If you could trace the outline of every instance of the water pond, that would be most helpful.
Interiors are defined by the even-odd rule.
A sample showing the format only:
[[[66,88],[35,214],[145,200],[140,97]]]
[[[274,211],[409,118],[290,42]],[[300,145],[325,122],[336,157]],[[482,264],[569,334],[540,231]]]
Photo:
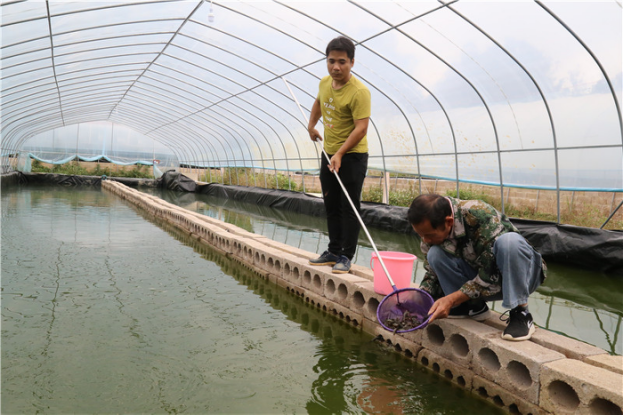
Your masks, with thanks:
[[[165,223],[159,223],[113,195],[99,190],[28,186],[1,191],[2,280],[2,413],[195,413],[208,414],[231,413],[333,413],[502,414],[500,409],[461,389],[336,318],[323,313],[283,289],[265,281],[234,262],[197,243]],[[202,207],[208,213],[222,216],[294,244],[324,244],[324,236],[313,229],[301,230],[287,221],[220,207]],[[366,256],[362,246],[359,256]]]

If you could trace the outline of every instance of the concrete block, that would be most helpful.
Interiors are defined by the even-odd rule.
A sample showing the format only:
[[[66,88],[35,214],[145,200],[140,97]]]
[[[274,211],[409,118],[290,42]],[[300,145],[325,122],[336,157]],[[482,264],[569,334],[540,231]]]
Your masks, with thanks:
[[[605,354],[596,355],[587,357],[584,360],[584,362],[595,366],[603,368],[615,373],[623,374],[623,356],[617,355],[610,355],[605,353]]]
[[[540,376],[541,389],[540,406],[549,411],[556,414],[623,414],[623,375],[573,359],[564,359],[544,364]]]
[[[365,279],[369,281],[373,281],[374,276],[373,272],[370,268],[361,266],[359,265],[353,264],[351,267],[350,273],[357,276]]]
[[[374,292],[373,283],[372,281],[363,281],[361,282],[355,282],[354,285],[355,292],[359,292],[363,298],[365,302],[364,311],[364,317],[372,321],[377,322],[376,312],[378,307],[384,296]]]
[[[487,337],[477,338],[473,346],[473,369],[475,373],[502,386],[507,390],[531,403],[539,405],[539,383],[541,367],[544,363],[560,360],[566,358],[561,353],[551,350],[530,341],[524,341],[516,342],[504,340],[500,337],[498,331]]]
[[[302,286],[302,277],[305,267],[305,262],[300,258],[284,252],[283,257],[283,270],[282,277],[287,280],[291,283],[298,286]]]
[[[363,326],[364,331],[374,336],[376,340],[384,344],[388,347],[391,347],[394,351],[402,353],[407,357],[416,359],[418,354],[422,348],[420,342],[413,341],[413,337],[408,337],[386,330],[379,324],[366,319],[364,319]]]
[[[327,299],[323,296],[316,294],[316,293],[305,290],[305,293],[303,297],[306,302],[312,306],[325,311],[327,310],[326,303],[327,305]]]
[[[472,380],[474,376],[473,372],[467,368],[441,356],[426,348],[422,348],[417,356],[417,361],[428,369],[440,375],[459,386],[468,390],[472,390]]]
[[[280,250],[291,255],[296,256],[301,258],[307,262],[311,259],[315,258],[319,256],[318,254],[309,252],[268,238],[264,236],[256,235],[255,234],[254,238],[259,241],[272,248]]]
[[[342,303],[362,313],[364,313],[362,309],[365,304],[365,298],[358,288],[356,284],[369,282],[367,280],[347,273],[348,274],[329,274],[325,275],[325,288],[324,295],[330,300]]]
[[[306,294],[305,290],[301,287],[293,284],[289,281],[279,277],[275,277],[275,283],[279,286],[287,290],[300,296],[302,296],[306,295]],[[260,270],[263,272],[269,274],[265,270]]]
[[[569,338],[550,331],[541,327],[537,327],[535,332],[531,339],[531,341],[549,349],[556,351],[564,355],[568,358],[580,360],[584,360],[586,357],[604,354],[606,351],[578,340]],[[497,328],[502,332],[506,327],[506,323],[500,320],[500,313],[492,311],[490,317],[483,323]]]
[[[605,354],[607,352],[602,349],[575,339],[569,338],[539,327],[535,332],[531,340],[531,341],[549,349],[557,351],[571,359],[584,360],[586,357]]]
[[[320,295],[325,295],[325,285],[327,277],[327,269],[330,273],[331,268],[326,266],[315,266],[309,265],[307,261],[301,258],[298,260],[305,264],[301,266],[302,272],[301,285],[307,289],[312,291]]]
[[[269,247],[250,239],[247,239],[247,244],[253,248],[253,264],[257,267],[278,276],[282,276],[282,270],[284,263],[284,253]],[[235,239],[234,235],[230,236]]]
[[[497,329],[488,326],[480,322],[470,319],[441,319],[433,322],[422,329],[423,334],[421,340],[424,348],[435,351],[435,353],[452,361],[464,367],[471,367],[472,363],[473,355],[482,338],[494,335],[498,333]]]
[[[336,302],[331,301],[324,297],[312,291],[306,290],[304,297],[305,301],[330,314],[342,319],[355,327],[362,328],[363,319],[363,315],[360,313],[350,309]]]
[[[508,391],[499,385],[478,375],[472,376],[472,392],[480,397],[493,403],[497,406],[505,409],[512,414],[533,415],[545,415],[549,413],[538,406],[519,397]]]

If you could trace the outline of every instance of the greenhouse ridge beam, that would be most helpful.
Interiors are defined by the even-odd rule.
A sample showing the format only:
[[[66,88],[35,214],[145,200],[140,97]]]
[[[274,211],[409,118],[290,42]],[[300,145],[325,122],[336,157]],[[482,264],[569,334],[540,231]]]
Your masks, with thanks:
[[[49,1],[47,0],[46,1],[47,19],[49,32],[50,48],[52,67],[53,72],[54,76],[54,81],[56,85],[56,90],[57,90],[59,106],[62,124],[65,125],[61,95],[58,83],[58,77],[57,77],[55,60],[54,51],[54,46],[52,29],[50,13],[49,6]]]

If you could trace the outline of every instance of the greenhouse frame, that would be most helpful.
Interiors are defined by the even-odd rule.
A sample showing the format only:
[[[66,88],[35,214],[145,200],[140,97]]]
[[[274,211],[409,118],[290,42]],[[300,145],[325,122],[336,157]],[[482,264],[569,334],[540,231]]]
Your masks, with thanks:
[[[160,169],[254,169],[284,174],[317,174],[320,147],[309,139],[306,122],[322,76],[326,76],[325,47],[329,40],[343,35],[357,44],[353,74],[371,89],[372,111],[368,133],[370,170],[382,171],[385,182],[391,174],[455,182],[458,195],[459,182],[497,186],[503,208],[505,189],[520,188],[556,191],[559,223],[562,191],[612,192],[613,196],[623,193],[622,48],[622,7],[620,1],[589,2],[366,1],[304,2],[276,1],[25,1],[2,1],[2,99],[1,172],[27,169],[31,159],[58,165],[73,160],[101,160],[121,164],[155,164]],[[622,205],[613,202],[611,217]]]

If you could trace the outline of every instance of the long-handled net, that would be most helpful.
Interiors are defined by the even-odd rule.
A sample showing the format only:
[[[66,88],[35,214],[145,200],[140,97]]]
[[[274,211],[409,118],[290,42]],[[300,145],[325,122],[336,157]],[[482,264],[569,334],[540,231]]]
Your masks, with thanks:
[[[406,288],[398,290],[387,269],[384,262],[361,217],[350,197],[337,172],[333,171],[337,181],[342,189],[344,194],[375,252],[380,263],[394,291],[386,296],[381,302],[377,310],[377,318],[379,322],[385,329],[396,332],[403,332],[415,330],[424,326],[428,323],[428,312],[434,301],[428,293],[422,290],[414,288]],[[306,121],[309,121],[285,78],[281,77]],[[326,162],[330,163],[330,158],[322,147],[322,155],[326,158]]]
[[[407,332],[419,329],[425,326],[428,322],[429,318],[428,313],[434,302],[433,298],[426,292],[420,289],[414,288],[406,288],[393,291],[382,300],[377,309],[377,318],[379,322],[385,329],[398,333]]]

